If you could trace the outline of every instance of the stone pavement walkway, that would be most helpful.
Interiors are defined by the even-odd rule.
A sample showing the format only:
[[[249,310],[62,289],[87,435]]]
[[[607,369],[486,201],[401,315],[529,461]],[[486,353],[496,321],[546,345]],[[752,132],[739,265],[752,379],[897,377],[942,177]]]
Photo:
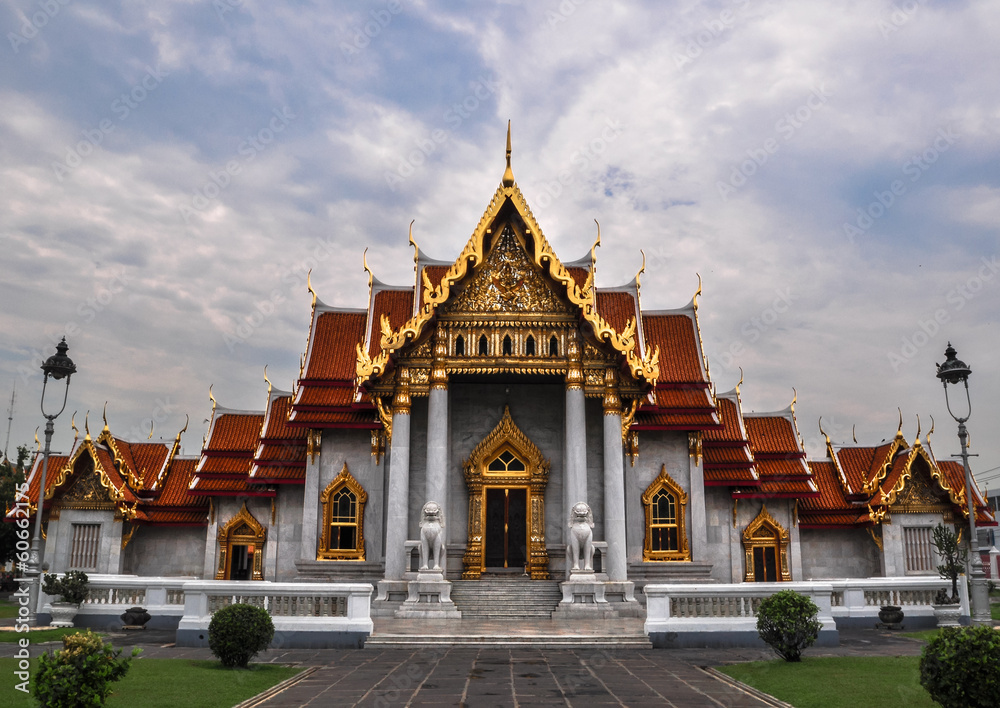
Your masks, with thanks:
[[[659,706],[731,708],[785,705],[768,697],[753,694],[708,674],[699,667],[775,658],[767,649],[623,649],[607,648],[547,649],[462,646],[342,650],[272,649],[259,656],[259,661],[317,667],[315,672],[254,706],[277,708],[308,706],[467,706],[471,708],[502,706],[528,708],[534,706]],[[885,631],[847,630],[840,632],[841,646],[808,649],[808,656],[919,656],[924,643]],[[148,631],[141,633],[111,633],[110,640],[117,647],[141,646],[144,657],[211,659],[211,652],[204,648],[179,648],[170,644],[173,632]],[[32,658],[45,649],[59,649],[60,643],[32,645]],[[0,643],[0,656],[13,656],[17,646]]]

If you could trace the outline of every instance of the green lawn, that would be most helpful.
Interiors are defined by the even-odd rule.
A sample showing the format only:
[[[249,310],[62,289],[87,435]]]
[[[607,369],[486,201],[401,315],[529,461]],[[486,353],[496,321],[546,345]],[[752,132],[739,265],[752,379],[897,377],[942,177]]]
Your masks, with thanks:
[[[736,679],[800,708],[856,708],[860,706],[877,706],[881,708],[932,708],[939,706],[919,684],[919,657],[836,657],[814,658],[804,657],[800,663],[791,663],[781,660],[724,666],[718,669]]]
[[[82,631],[78,628],[55,628],[53,629],[45,629],[33,630],[27,633],[7,630],[0,631],[0,643],[16,643],[22,638],[28,637],[32,645],[38,644],[42,642],[52,642],[60,639],[66,635],[76,633]],[[61,644],[54,646],[58,649],[62,648]]]
[[[19,605],[9,600],[0,600],[0,619],[7,619],[16,617],[18,613],[18,609]]]
[[[224,669],[217,661],[176,659],[146,659],[139,657],[133,661],[127,676],[115,685],[114,692],[105,704],[110,708],[175,708],[182,705],[186,708],[229,708],[300,672],[303,668],[265,664],[252,664],[249,670]],[[13,708],[34,708],[38,705],[33,698],[18,691],[5,688],[3,705]],[[16,659],[0,657],[0,673],[12,682]]]

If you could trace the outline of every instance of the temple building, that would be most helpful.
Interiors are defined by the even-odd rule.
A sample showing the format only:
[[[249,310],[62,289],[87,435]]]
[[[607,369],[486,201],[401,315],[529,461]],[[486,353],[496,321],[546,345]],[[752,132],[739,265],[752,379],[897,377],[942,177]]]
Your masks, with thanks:
[[[77,439],[69,455],[51,457],[45,489],[46,561],[55,570],[259,581],[365,581],[377,586],[376,613],[404,611],[427,558],[421,542],[429,501],[438,505],[446,547],[440,581],[467,587],[470,582],[549,583],[568,580],[576,532],[592,523],[593,564],[590,581],[621,615],[633,614],[647,582],[732,583],[936,574],[930,531],[938,523],[962,525],[968,514],[962,466],[935,458],[928,435],[907,441],[900,424],[889,442],[875,446],[827,444],[825,458],[808,461],[793,407],[766,413],[744,411],[739,388],[717,394],[702,345],[698,296],[676,310],[642,310],[639,276],[617,287],[595,287],[597,240],[583,258],[563,261],[553,251],[512,176],[508,135],[507,171],[465,247],[454,261],[432,260],[416,249],[414,283],[390,286],[369,274],[368,300],[356,309],[328,307],[314,290],[305,353],[293,392],[267,386],[260,411],[232,410],[213,402],[209,427],[198,457],[179,456],[180,432],[173,444],[124,441],[105,427],[96,438]],[[997,525],[979,490],[974,490],[978,525]],[[30,498],[37,509],[41,456],[30,474]]]

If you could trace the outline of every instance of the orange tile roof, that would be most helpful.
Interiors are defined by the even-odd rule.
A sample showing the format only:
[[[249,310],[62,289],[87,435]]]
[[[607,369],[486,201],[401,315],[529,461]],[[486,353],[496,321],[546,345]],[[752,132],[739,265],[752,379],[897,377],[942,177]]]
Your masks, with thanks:
[[[749,443],[740,425],[740,415],[735,401],[720,395],[717,399],[717,406],[719,417],[723,427],[705,431],[703,439],[706,445],[717,442],[744,445],[749,449]]]
[[[314,381],[303,381],[296,396],[295,409],[306,410],[310,407],[322,407],[349,408],[354,405],[356,390],[353,383],[333,386],[319,386]]]
[[[195,476],[189,491],[197,495],[214,496],[235,496],[239,495],[272,497],[276,495],[274,490],[248,485],[246,477],[238,479],[227,479],[207,478],[199,476]]]
[[[568,265],[567,270],[577,285],[582,289],[585,284],[590,272],[590,268],[580,267],[569,267]]]
[[[248,475],[252,462],[252,453],[247,453],[238,457],[202,456],[195,473],[201,475],[232,478]]]
[[[675,314],[653,315],[644,313],[642,317],[643,329],[647,344],[647,351],[651,351],[659,345],[659,381],[679,383],[708,382],[702,372],[701,352],[693,319],[685,314]]]
[[[175,457],[167,474],[166,479],[157,497],[148,506],[153,507],[185,507],[199,509],[203,506],[207,508],[207,498],[194,495],[188,493],[198,459],[194,457]]]
[[[640,409],[631,428],[637,430],[702,430],[718,426],[718,420],[714,410],[684,414],[680,413],[663,413],[652,411],[647,412]]]
[[[143,522],[148,525],[191,526],[207,526],[208,520],[208,506],[203,509],[167,509],[151,508],[138,510],[135,520]]]
[[[96,453],[97,461],[109,480],[124,497],[123,501],[132,504],[138,501],[137,497],[125,482],[115,468],[112,453],[109,449],[102,446],[95,445],[94,449]]]
[[[227,412],[221,409],[214,416],[210,434],[202,454],[207,455],[233,453],[252,453],[256,446],[259,438],[264,417],[263,412]]]
[[[38,498],[38,492],[41,481],[42,470],[44,459],[43,455],[38,454],[29,474],[29,487],[28,496],[31,503],[36,505]],[[70,455],[50,455],[46,472],[46,492],[52,489],[58,476],[58,472],[69,463]]]
[[[125,443],[129,447],[140,477],[146,487],[150,487],[162,469],[170,451],[170,446],[163,443],[156,443],[146,442],[144,443]]]
[[[352,411],[306,411],[302,412],[296,411],[291,422],[298,425],[316,428],[352,428],[379,429],[383,426],[373,408],[360,408]]]
[[[356,345],[364,342],[367,314],[362,312],[325,311],[317,316],[306,360],[304,378],[309,379],[347,381],[353,381],[356,375]]]
[[[795,454],[804,455],[790,420],[780,415],[766,415],[760,416],[747,413],[744,417],[744,424],[746,428],[752,451],[758,460],[762,455],[783,455]]]
[[[776,497],[803,498],[810,496],[819,496],[820,493],[814,482],[810,479],[767,478],[761,472],[760,492],[749,495],[741,495],[734,492],[734,496],[753,496]]]
[[[303,460],[301,467],[295,467],[287,465],[277,466],[259,465],[255,465],[251,474],[248,479],[249,484],[304,484],[305,480],[305,464]]]
[[[752,467],[754,462],[747,449],[739,446],[723,447],[714,447],[703,446],[703,456],[706,462],[706,468],[710,465],[720,467],[731,467],[740,465],[748,467]]]
[[[886,458],[891,447],[891,442],[875,447],[841,447],[834,452],[850,487],[859,497],[864,496],[863,489],[872,474],[871,470],[878,470]]]
[[[849,528],[867,525],[871,520],[867,510],[858,510],[840,514],[817,514],[800,512],[799,527],[809,529],[840,528]]]
[[[708,388],[701,385],[681,388],[676,387],[670,388],[659,387],[653,392],[657,408],[671,410],[698,409],[713,408]]]
[[[397,330],[411,318],[413,306],[413,288],[403,290],[397,289],[389,289],[381,290],[375,293],[370,320],[371,337],[368,348],[370,356],[375,357],[381,350],[381,331],[380,324],[382,315],[388,315],[390,325],[393,331]],[[350,379],[354,379],[355,372],[352,367]]]
[[[704,478],[706,486],[738,486],[742,487],[759,486],[760,482],[759,478],[753,467],[710,467],[707,463],[704,470]]]
[[[598,290],[596,294],[596,302],[598,314],[602,317],[619,333],[624,331],[629,321],[636,317],[636,304],[633,295],[628,292],[617,290],[612,291]]]

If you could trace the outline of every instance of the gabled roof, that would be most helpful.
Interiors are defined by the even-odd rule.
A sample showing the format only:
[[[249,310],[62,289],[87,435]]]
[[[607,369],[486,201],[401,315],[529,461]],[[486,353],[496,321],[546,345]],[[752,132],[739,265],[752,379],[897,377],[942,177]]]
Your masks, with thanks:
[[[705,431],[703,435],[704,479],[707,486],[759,487],[760,479],[756,470],[742,415],[741,404],[738,387],[731,391],[717,396],[717,408],[721,427]]]
[[[308,428],[288,426],[288,418],[291,408],[292,393],[275,390],[269,392],[266,412],[263,427],[253,460],[248,480],[254,483],[292,483],[303,484],[305,480],[306,455]]]
[[[759,491],[734,492],[734,496],[751,496],[801,498],[820,495],[820,491],[816,485],[806,459],[794,414],[794,406],[789,406],[786,410],[770,413],[744,413],[744,420],[752,453],[761,482]]]

